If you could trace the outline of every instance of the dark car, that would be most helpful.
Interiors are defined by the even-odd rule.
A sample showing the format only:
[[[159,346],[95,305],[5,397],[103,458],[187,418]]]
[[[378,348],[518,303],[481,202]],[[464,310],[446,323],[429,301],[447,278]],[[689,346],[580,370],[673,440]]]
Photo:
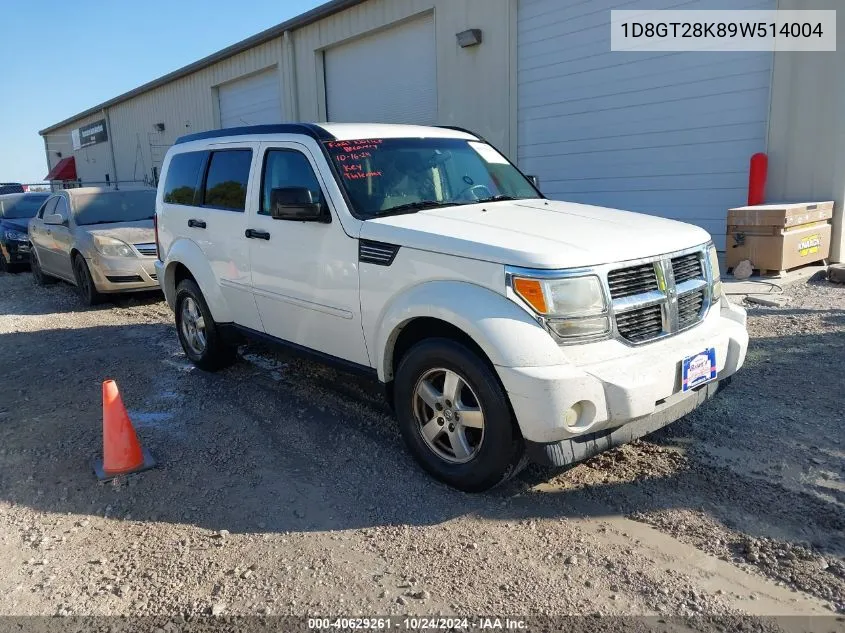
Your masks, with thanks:
[[[26,191],[23,185],[19,183],[0,183],[0,195],[14,193],[23,193]]]
[[[30,260],[30,244],[28,236],[28,224],[30,219],[35,216],[41,206],[51,194],[47,193],[13,193],[9,194],[0,194],[0,271],[8,270],[12,266],[24,264],[28,264]]]

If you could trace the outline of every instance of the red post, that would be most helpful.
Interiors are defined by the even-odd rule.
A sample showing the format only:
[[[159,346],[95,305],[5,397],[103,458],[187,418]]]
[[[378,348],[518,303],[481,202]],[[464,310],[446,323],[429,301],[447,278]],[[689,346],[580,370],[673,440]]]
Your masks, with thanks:
[[[748,205],[750,206],[763,204],[765,200],[765,190],[767,178],[768,158],[765,153],[756,153],[751,157],[750,164],[748,194]]]

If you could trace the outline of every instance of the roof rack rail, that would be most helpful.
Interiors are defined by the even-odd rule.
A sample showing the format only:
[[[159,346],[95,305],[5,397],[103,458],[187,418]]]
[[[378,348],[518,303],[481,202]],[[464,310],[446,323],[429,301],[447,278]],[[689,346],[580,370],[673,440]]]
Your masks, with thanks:
[[[290,123],[288,124],[269,124],[217,129],[182,136],[176,139],[175,144],[179,144],[199,140],[225,137],[264,134],[301,134],[309,136],[318,141],[329,141],[336,138],[323,128],[317,125],[309,123]]]

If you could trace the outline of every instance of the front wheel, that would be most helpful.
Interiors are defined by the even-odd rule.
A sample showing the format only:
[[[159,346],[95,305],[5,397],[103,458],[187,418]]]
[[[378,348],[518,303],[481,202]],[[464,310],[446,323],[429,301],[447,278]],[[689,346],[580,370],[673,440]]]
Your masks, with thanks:
[[[74,257],[73,266],[77,289],[81,298],[87,305],[92,306],[96,305],[102,301],[102,296],[96,287],[85,259],[78,254]]]
[[[180,282],[176,290],[175,307],[175,318],[179,340],[186,355],[194,365],[205,371],[216,371],[232,364],[236,359],[236,350],[224,340],[218,327],[213,318],[200,289],[194,281],[187,279]]]
[[[492,369],[467,347],[449,339],[433,339],[416,344],[403,358],[396,373],[394,399],[401,432],[410,451],[424,469],[438,479],[456,488],[470,492],[483,491],[502,483],[520,471],[525,464],[524,443],[515,424],[505,393]]]

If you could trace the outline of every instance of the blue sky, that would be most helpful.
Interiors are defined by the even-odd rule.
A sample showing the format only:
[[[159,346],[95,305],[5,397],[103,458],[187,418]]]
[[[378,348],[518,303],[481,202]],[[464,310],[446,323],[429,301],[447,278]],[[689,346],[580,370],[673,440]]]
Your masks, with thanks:
[[[322,0],[248,0],[241,2],[186,0],[148,0],[138,3],[78,0],[71,4],[54,0],[39,2],[12,0],[3,9],[3,35],[0,39],[0,181],[39,182],[47,173],[46,156],[39,130],[214,52],[321,4]]]

